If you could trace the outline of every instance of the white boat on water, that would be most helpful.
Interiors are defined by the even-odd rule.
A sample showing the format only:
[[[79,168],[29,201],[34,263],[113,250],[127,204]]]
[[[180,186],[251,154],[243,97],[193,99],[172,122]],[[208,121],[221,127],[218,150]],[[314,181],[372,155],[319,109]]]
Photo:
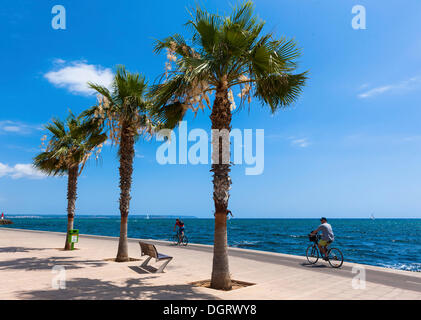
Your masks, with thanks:
[[[148,213],[146,216],[146,219],[150,219],[150,217]]]
[[[375,219],[373,212],[370,216],[371,221],[372,220],[376,220]]]

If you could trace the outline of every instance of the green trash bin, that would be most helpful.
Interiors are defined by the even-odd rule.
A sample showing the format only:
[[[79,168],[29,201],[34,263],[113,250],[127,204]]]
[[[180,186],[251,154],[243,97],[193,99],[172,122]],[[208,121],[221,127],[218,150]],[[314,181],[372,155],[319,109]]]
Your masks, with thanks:
[[[72,229],[68,231],[68,241],[71,245],[71,250],[74,250],[74,243],[78,243],[79,237],[79,230],[77,229]]]

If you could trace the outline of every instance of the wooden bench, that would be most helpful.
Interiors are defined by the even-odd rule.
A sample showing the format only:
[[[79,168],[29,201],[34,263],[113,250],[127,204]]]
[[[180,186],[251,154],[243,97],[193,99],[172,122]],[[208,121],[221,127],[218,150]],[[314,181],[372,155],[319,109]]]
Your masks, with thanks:
[[[162,261],[166,260],[165,261],[156,271],[156,273],[162,273],[164,269],[173,258],[173,257],[158,253],[156,247],[152,244],[147,243],[143,242],[139,242],[140,247],[141,251],[141,256],[149,256],[141,265],[142,269],[143,268],[147,267],[148,264],[151,259],[154,258],[156,259],[156,262]]]

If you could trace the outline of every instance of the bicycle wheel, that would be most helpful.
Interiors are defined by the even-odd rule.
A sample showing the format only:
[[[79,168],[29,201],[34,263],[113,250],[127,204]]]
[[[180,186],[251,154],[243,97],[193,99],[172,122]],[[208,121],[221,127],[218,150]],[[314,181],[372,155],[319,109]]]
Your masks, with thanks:
[[[343,256],[340,250],[336,248],[331,248],[328,252],[329,264],[334,268],[338,268],[342,266],[343,262]]]
[[[179,239],[178,235],[173,235],[172,238],[172,242],[175,244],[173,245],[178,245],[179,243]]]
[[[319,253],[317,247],[313,246],[315,245],[311,245],[307,248],[306,253],[306,255],[307,259],[310,264],[314,264],[318,261],[319,257]]]
[[[188,243],[188,239],[186,235],[185,234],[182,238],[181,243],[182,245],[186,246]]]

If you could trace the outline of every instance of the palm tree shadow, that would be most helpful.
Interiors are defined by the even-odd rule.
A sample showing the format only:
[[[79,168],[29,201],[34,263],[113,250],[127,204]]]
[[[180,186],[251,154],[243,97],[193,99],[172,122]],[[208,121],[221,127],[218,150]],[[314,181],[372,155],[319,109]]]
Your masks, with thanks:
[[[48,250],[50,248],[38,248],[20,247],[0,247],[0,253],[12,253],[21,252],[25,253],[29,252],[34,251]]]
[[[139,274],[143,275],[146,274],[154,274],[156,271],[158,269],[151,266],[142,267],[138,266],[129,266],[128,268]]]
[[[100,267],[107,264],[102,261],[96,261],[76,260],[72,257],[57,257],[41,258],[29,257],[27,258],[22,258],[4,261],[0,261],[0,270],[51,270],[55,266],[63,266],[67,269],[78,269],[83,268],[89,266],[96,267]]]
[[[173,300],[200,299],[213,300],[218,298],[208,294],[197,292],[192,285],[151,285],[142,283],[146,278],[133,278],[129,279],[122,285],[98,279],[76,278],[71,280],[67,281],[64,289],[56,289],[28,291],[18,293],[18,299],[31,299],[42,300],[46,299],[63,300],[71,299],[94,300],[146,299],[159,300]]]

